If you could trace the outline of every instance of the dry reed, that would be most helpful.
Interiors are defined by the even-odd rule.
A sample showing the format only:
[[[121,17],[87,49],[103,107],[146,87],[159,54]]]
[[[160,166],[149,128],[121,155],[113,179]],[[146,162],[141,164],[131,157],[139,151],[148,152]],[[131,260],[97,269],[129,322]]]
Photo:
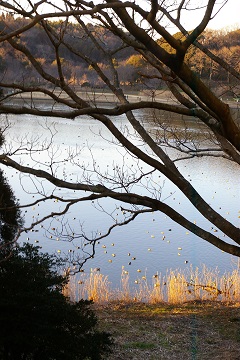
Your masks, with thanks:
[[[147,280],[147,275],[140,277],[131,284],[130,276],[123,266],[120,283],[120,288],[114,290],[106,275],[101,274],[97,269],[91,269],[90,274],[80,273],[78,277],[72,277],[67,287],[64,289],[65,295],[69,296],[74,302],[82,298],[87,299],[91,299],[97,303],[101,303],[115,300],[122,301],[136,301],[150,303],[166,302],[170,304],[176,304],[196,300],[212,300],[226,302],[240,302],[240,269],[238,264],[236,269],[223,275],[219,275],[218,269],[209,269],[204,265],[199,269],[198,267],[194,268],[191,266],[184,270],[171,270],[167,271],[166,275],[156,274],[152,277],[152,281]]]

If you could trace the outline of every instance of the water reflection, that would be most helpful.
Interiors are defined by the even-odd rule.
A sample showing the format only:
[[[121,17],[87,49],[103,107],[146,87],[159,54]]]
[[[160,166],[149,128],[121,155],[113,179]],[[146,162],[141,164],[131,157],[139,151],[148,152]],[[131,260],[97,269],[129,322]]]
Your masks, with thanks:
[[[141,216],[127,226],[117,228],[105,239],[97,244],[95,257],[86,263],[85,270],[90,272],[90,268],[100,268],[102,273],[109,275],[109,280],[115,284],[119,283],[122,266],[128,271],[133,282],[138,274],[138,270],[150,277],[157,272],[165,273],[167,269],[183,268],[191,264],[198,267],[203,263],[211,267],[218,266],[220,271],[231,270],[236,264],[236,260],[228,254],[223,253],[203,240],[190,233],[161,213],[150,213]],[[54,137],[54,150],[34,153],[28,163],[37,166],[39,162],[48,169],[51,162],[51,158],[57,149],[57,162],[63,161],[62,166],[55,166],[56,173],[65,180],[78,181],[83,173],[82,163],[88,167],[90,176],[97,177],[93,170],[106,171],[109,175],[114,174],[116,164],[131,175],[139,174],[143,165],[124,151],[118,144],[112,141],[112,137],[108,130],[92,119],[86,118],[74,120],[56,119],[56,133]],[[80,234],[84,231],[88,238],[106,232],[113,219],[122,219],[121,204],[116,201],[106,199],[99,202],[92,202],[84,204],[78,204],[71,208],[69,214],[62,219],[48,220],[43,229],[39,226],[28,234],[23,234],[21,240],[26,242],[26,239],[43,247],[43,251],[55,252],[62,255],[76,254],[81,244]],[[199,158],[180,162],[178,166],[180,170],[193,184],[201,195],[209,200],[210,205],[235,224],[239,225],[239,199],[240,195],[239,180],[239,170],[232,165],[230,170],[228,162],[220,158]],[[161,198],[189,219],[199,224],[209,231],[216,232],[203,216],[199,215],[192,205],[188,202],[175,186],[162,176],[154,173],[151,179],[157,188],[151,189],[144,187],[134,189],[142,193],[161,190]],[[47,195],[53,193],[59,196],[66,196],[70,198],[76,198],[78,194],[66,189],[58,189],[45,181],[39,180],[34,180],[27,176],[20,176],[14,170],[8,169],[7,174],[11,185],[22,203],[27,203],[38,197],[39,193]],[[11,139],[13,146],[19,146],[13,138],[16,134],[20,142],[21,137],[26,138],[26,128],[29,141],[38,134],[41,140],[49,138],[49,128],[53,130],[52,120],[40,119],[29,116],[11,116],[10,120],[12,125],[6,137],[8,143]],[[61,203],[52,201],[32,208],[24,213],[26,224],[46,214],[50,207],[52,211],[60,211]],[[63,229],[63,223],[68,225],[68,231],[73,231],[75,235],[79,234],[79,239],[72,242],[60,242],[56,232],[50,229]],[[114,120],[117,125],[126,131],[127,135],[132,137],[134,133],[133,129],[126,128],[127,122],[123,116]],[[70,146],[78,154],[73,161],[65,161],[66,153],[71,154]],[[26,161],[23,153],[21,160]],[[219,233],[220,238],[224,235]]]

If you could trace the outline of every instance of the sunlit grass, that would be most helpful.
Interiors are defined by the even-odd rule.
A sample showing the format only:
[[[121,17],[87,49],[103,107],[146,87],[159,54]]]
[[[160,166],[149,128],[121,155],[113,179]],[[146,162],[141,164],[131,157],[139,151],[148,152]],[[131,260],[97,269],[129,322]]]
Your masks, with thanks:
[[[141,275],[131,284],[129,272],[123,268],[120,279],[120,287],[116,289],[113,288],[111,283],[106,275],[101,274],[97,269],[91,269],[90,274],[82,273],[78,274],[78,277],[71,277],[69,285],[64,290],[65,294],[75,301],[82,298],[86,299],[90,299],[97,303],[101,303],[111,301],[129,301],[144,302],[152,304],[156,303],[165,302],[171,304],[180,304],[188,301],[203,300],[210,300],[226,302],[240,302],[240,270],[238,265],[232,272],[228,272],[221,276],[218,269],[209,269],[204,264],[201,268],[190,266],[186,269],[171,270],[167,271],[165,275],[159,274],[154,274],[151,281],[148,280],[146,275]]]
[[[75,292],[77,299],[81,299],[82,298],[92,300],[95,302],[100,302],[100,303],[108,301],[111,299],[111,284],[108,280],[108,277],[95,270],[92,270],[88,276],[82,274],[80,280],[78,280],[77,286],[74,288],[77,290],[77,294],[75,290]]]

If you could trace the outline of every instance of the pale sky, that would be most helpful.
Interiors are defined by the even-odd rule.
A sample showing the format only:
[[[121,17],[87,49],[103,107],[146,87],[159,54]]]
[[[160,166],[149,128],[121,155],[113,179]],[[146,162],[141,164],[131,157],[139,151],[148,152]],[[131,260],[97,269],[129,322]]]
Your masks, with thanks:
[[[235,26],[236,24],[240,29],[240,0],[229,0],[227,4],[223,7],[219,13],[217,14],[216,19],[214,19],[210,22],[208,27],[212,29],[216,29]]]
[[[229,0],[224,6],[217,14],[215,18],[208,23],[208,29],[214,29],[214,30],[218,29],[229,28],[231,29],[240,28],[240,0]],[[189,30],[197,25],[196,20],[201,20],[200,13],[201,15],[201,11],[196,11],[186,12],[184,26]],[[214,15],[217,10],[221,8],[221,5],[226,2],[223,0],[218,0],[214,8]],[[206,4],[207,0],[194,0],[189,3],[192,4],[196,3],[197,5]]]
[[[236,27],[240,28],[240,0],[228,0],[227,4],[225,5],[213,20],[209,22],[208,28],[213,29],[220,29],[228,27],[235,29]],[[186,14],[184,26],[188,31],[196,26],[196,20],[200,20],[200,11],[197,12],[193,11],[187,11]],[[202,4],[206,4],[207,0],[190,0],[189,3],[193,8],[195,3],[199,6]],[[150,2],[145,0],[135,0],[138,4],[143,6],[143,9]],[[220,8],[218,7],[226,1],[224,0],[217,0],[216,8]],[[47,11],[48,7],[47,5],[43,5],[43,11]],[[26,4],[26,0],[20,0],[19,3],[22,4]],[[101,0],[94,0],[94,3],[101,3]],[[60,1],[53,0],[52,3],[60,3]],[[39,0],[32,0],[33,3],[37,3]],[[168,3],[173,3],[173,0]],[[123,0],[121,1],[127,1]]]

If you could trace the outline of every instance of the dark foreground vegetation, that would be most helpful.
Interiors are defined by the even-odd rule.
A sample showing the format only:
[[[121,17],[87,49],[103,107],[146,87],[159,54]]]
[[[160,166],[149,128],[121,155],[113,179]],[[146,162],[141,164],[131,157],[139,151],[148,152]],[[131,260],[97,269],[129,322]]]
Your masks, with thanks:
[[[22,359],[35,360],[67,360],[102,359],[103,354],[110,351],[111,343],[110,335],[106,332],[97,330],[97,319],[91,307],[91,302],[82,300],[76,303],[72,303],[62,293],[64,287],[68,281],[68,277],[59,275],[53,268],[60,265],[56,259],[46,254],[39,253],[37,248],[28,243],[12,251],[11,257],[0,262],[0,326],[1,330],[0,345],[0,360],[18,360]]]

